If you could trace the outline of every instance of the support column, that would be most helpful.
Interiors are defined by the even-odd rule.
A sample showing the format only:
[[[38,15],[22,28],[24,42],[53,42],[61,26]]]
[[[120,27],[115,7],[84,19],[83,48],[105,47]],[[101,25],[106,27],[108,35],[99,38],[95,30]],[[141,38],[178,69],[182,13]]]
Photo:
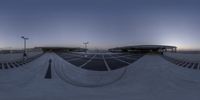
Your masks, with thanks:
[[[177,52],[177,48],[175,48],[175,54]]]

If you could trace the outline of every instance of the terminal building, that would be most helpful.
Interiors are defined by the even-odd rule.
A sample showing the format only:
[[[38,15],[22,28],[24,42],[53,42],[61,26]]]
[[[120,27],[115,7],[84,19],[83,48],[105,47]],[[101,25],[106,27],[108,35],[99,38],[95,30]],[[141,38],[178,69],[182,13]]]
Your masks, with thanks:
[[[44,52],[73,52],[71,51],[76,52],[83,52],[87,49],[80,48],[76,47],[78,48],[74,47],[36,47],[34,48],[40,49]]]
[[[177,51],[177,47],[175,46],[158,45],[135,45],[137,46],[132,46],[118,47],[109,49],[108,51],[113,52],[124,52],[139,53],[157,53],[170,52],[168,51],[172,52],[176,52]]]

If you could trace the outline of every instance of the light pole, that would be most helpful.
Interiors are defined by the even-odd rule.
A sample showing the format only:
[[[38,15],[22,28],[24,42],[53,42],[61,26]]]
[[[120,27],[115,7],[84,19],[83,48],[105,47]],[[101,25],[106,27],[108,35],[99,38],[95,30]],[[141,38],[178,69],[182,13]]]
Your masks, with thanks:
[[[85,57],[87,57],[87,44],[88,46],[89,42],[83,42],[83,43],[85,47]]]
[[[21,36],[21,37],[24,41],[24,49],[23,58],[25,58],[27,56],[26,51],[26,42],[29,38],[24,37],[26,36]]]

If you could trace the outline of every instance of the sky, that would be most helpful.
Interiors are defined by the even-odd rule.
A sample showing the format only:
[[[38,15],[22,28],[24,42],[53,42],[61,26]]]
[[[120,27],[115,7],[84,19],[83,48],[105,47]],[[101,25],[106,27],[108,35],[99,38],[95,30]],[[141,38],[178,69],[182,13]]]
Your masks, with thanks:
[[[31,38],[27,42],[27,46],[30,48],[38,46],[71,47],[84,47],[83,42],[89,42],[88,47],[94,49],[106,49],[116,47],[135,45],[171,45],[176,46],[180,49],[200,50],[200,10],[200,1],[190,0],[117,0],[0,0],[0,48],[23,48],[23,40],[19,37],[24,36]]]

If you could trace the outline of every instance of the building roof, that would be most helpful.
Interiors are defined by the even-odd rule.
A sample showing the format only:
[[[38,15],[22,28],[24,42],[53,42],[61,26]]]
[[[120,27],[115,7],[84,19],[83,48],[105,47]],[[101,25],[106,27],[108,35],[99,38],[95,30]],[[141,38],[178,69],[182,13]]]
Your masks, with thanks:
[[[45,51],[50,51],[48,50],[53,51],[64,51],[68,50],[73,51],[81,51],[86,50],[84,48],[74,47],[34,47],[37,48],[41,49]]]
[[[41,48],[48,49],[46,48],[59,49],[81,49],[78,47],[54,47],[48,46],[50,47],[47,46],[45,47],[34,47],[37,48]]]
[[[167,49],[178,48],[176,46],[172,46],[162,45],[137,45],[133,46],[129,46],[121,47],[111,48],[114,49]]]

